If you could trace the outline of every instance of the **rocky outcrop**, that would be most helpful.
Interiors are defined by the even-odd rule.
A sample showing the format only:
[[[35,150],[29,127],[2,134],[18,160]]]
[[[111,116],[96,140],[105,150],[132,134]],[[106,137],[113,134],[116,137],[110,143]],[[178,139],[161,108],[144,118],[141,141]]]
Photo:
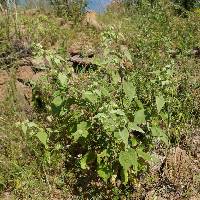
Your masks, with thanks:
[[[10,71],[2,70],[0,72],[0,102],[9,101],[7,100],[12,100],[12,104],[14,103],[17,109],[22,112],[26,114],[26,116],[30,116],[32,115],[32,111],[33,109],[31,104],[32,100],[32,88],[30,83],[34,81],[34,82],[38,81],[41,77],[46,75],[46,73],[44,72],[39,72],[35,73],[32,68],[31,66],[20,66],[16,71],[11,73]]]
[[[100,31],[100,29],[101,31],[103,27],[97,20],[97,13],[93,11],[90,11],[86,12],[83,22],[83,24],[93,28]]]
[[[69,53],[69,60],[72,64],[72,68],[73,67],[75,72],[77,72],[80,70],[87,71],[91,69],[92,70],[96,69],[98,66],[93,63],[93,59],[95,55],[95,49],[88,43],[86,46],[84,43],[80,42],[75,42],[77,43],[72,44],[68,51]]]

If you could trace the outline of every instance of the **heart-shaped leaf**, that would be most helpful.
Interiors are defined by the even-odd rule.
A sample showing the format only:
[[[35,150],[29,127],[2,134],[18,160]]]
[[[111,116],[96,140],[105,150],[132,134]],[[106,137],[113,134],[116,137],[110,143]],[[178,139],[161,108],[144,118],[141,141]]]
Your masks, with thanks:
[[[36,135],[36,136],[39,140],[45,147],[46,148],[48,148],[47,141],[48,136],[44,129],[40,128],[37,134]]]
[[[164,106],[165,104],[165,100],[163,96],[161,94],[160,96],[156,96],[156,104],[158,113],[160,113],[160,112]]]
[[[125,170],[127,171],[132,165],[133,167],[133,168],[135,171],[136,173],[138,170],[138,159],[137,152],[133,149],[127,149],[129,150],[120,152],[119,159],[119,161],[121,165],[124,169]]]
[[[134,123],[135,121],[135,123],[140,125],[141,124],[145,123],[146,120],[145,119],[144,109],[142,109],[135,112]]]
[[[66,75],[62,73],[59,73],[58,75],[58,79],[60,84],[62,87],[66,87],[67,85],[68,79]]]

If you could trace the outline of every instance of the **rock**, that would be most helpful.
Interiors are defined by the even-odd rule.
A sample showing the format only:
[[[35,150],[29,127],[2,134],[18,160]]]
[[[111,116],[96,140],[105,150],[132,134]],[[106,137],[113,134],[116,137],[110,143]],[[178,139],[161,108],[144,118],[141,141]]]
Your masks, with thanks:
[[[9,75],[8,74],[5,70],[1,70],[0,73],[0,101],[6,100],[5,99],[7,95],[7,91],[8,87],[7,89],[7,84],[10,79]]]
[[[48,60],[44,57],[40,56],[42,57],[39,57],[31,59],[32,67],[34,70],[35,71],[37,71],[46,70],[50,64]]]
[[[95,48],[93,42],[92,43],[91,38],[84,34],[80,33],[78,36],[78,37],[72,44],[69,48],[68,51],[70,55],[70,56],[79,55],[82,57],[90,57],[90,58],[94,56],[95,52]]]
[[[80,65],[88,65],[90,63],[89,60],[85,59],[86,58],[82,58],[78,55],[74,55],[76,56],[72,56],[70,59],[71,62],[76,63]]]
[[[188,153],[187,152],[179,147],[178,147],[171,149],[170,152],[166,158],[166,164],[164,168],[164,173],[168,180],[174,185],[178,187],[182,187],[191,185],[193,181],[194,172],[194,168],[195,170],[194,164],[190,156],[186,154]]]
[[[83,24],[88,26],[94,28],[99,31],[102,30],[103,26],[97,21],[97,13],[93,11],[87,11],[84,17]]]
[[[27,86],[22,83],[18,81],[16,81],[17,96],[18,96],[20,102],[24,102],[24,101],[28,103],[29,104],[31,102],[32,98],[32,91],[31,87]]]
[[[196,129],[195,132],[194,136],[193,136],[191,141],[190,144],[190,150],[193,155],[200,161],[200,129]]]
[[[5,83],[4,85],[0,85],[0,101],[6,100],[5,99],[7,95],[7,87]]]
[[[88,47],[90,48],[86,49],[84,53],[85,57],[91,58],[94,57],[95,53],[95,51],[92,47]]]
[[[42,77],[46,75],[48,73],[43,72],[39,72],[35,74],[34,74],[32,78],[32,80],[36,82],[37,81]]]
[[[86,70],[84,71],[93,70],[97,69],[98,66],[97,65],[92,63],[92,59],[90,58],[83,58],[78,55],[74,55],[76,56],[71,57],[69,61],[72,62],[72,66],[76,72],[80,70]]]
[[[0,73],[0,85],[2,85],[6,83],[8,80],[9,82],[9,78],[10,79],[8,74],[5,70],[1,70]]]
[[[150,171],[152,175],[156,175],[156,174],[160,173],[160,171],[164,162],[165,162],[166,157],[164,156],[162,156],[158,154],[155,153],[151,156],[153,156],[155,161],[152,161],[150,164]]]
[[[68,51],[69,51],[70,56],[69,61],[72,62],[72,65],[75,70],[79,69],[85,69],[86,71],[90,69],[90,68],[95,69],[98,67],[96,65],[91,62],[93,61],[92,58],[93,58],[95,54],[95,50],[90,42],[84,42],[84,39],[83,41],[79,41],[75,43],[72,45],[71,46]]]
[[[25,82],[26,81],[28,81],[32,79],[34,75],[34,73],[31,67],[29,66],[21,66],[23,67],[19,67],[16,74],[17,79],[19,79]]]
[[[69,21],[66,21],[66,19],[60,18],[56,18],[56,20],[59,26],[64,29],[70,29],[73,23]]]
[[[30,114],[32,110],[32,108],[30,104],[30,103],[32,99],[32,91],[31,87],[27,86],[22,83],[18,81],[16,81],[16,94],[17,102],[19,105],[20,110],[26,113],[26,114]]]
[[[74,44],[70,47],[68,51],[69,51],[70,56],[80,55],[81,53],[81,49],[82,51],[81,46],[82,45],[80,45],[76,43]]]
[[[191,55],[193,55],[197,58],[200,58],[200,47],[194,47],[192,51],[191,50]]]

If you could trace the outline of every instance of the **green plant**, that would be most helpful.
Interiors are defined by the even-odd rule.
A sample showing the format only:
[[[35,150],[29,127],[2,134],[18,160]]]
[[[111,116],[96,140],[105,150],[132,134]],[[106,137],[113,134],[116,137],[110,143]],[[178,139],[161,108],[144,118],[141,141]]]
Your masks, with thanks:
[[[94,35],[94,31],[85,29],[81,26],[68,28],[64,28],[53,14],[46,15],[41,12],[37,15],[22,15],[20,11],[18,17],[22,43],[29,41],[32,53],[28,59],[33,60],[33,68],[36,73],[41,70],[45,70],[48,74],[36,83],[30,81],[33,88],[33,95],[34,115],[30,117],[35,121],[26,120],[17,124],[20,130],[10,123],[19,120],[19,110],[15,108],[17,103],[13,97],[13,104],[7,102],[8,107],[14,110],[12,114],[8,114],[9,109],[1,109],[0,115],[1,131],[0,135],[2,155],[1,162],[0,188],[3,192],[12,191],[16,194],[15,198],[51,199],[56,187],[56,195],[69,187],[71,193],[81,193],[80,198],[116,199],[120,198],[135,199],[132,195],[136,194],[138,198],[143,198],[144,190],[148,191],[153,187],[156,191],[160,177],[158,173],[155,177],[150,173],[148,178],[145,172],[152,172],[150,164],[154,161],[153,155],[162,157],[165,150],[179,143],[180,147],[186,149],[185,138],[190,137],[191,127],[199,123],[199,66],[198,59],[199,33],[199,18],[193,12],[187,12],[187,18],[182,18],[174,15],[173,7],[165,1],[161,1],[151,8],[147,0],[142,6],[131,7],[131,12],[124,13],[124,9],[120,8],[121,12],[115,12],[102,14],[102,20],[105,16],[104,30]],[[80,57],[88,57],[83,52],[91,46],[96,46],[95,56],[88,61],[96,66],[94,70],[78,70],[74,71],[69,62],[66,51],[70,45],[75,43],[81,48]],[[15,41],[14,21],[10,18],[8,27],[4,15],[0,20],[2,27],[0,34],[2,38],[0,52],[0,63],[4,69],[10,67],[7,61],[12,51],[12,40],[8,41],[8,36]],[[16,56],[17,65],[22,59]],[[6,119],[5,115],[10,115]]]
[[[97,71],[90,74],[86,81],[82,83],[74,81],[72,74],[69,70],[61,72],[56,67],[51,76],[47,84],[43,83],[35,86],[35,91],[40,91],[39,96],[42,100],[45,110],[44,115],[51,127],[51,131],[45,137],[46,142],[41,141],[43,145],[47,145],[50,152],[54,151],[59,146],[59,151],[63,151],[67,152],[66,156],[77,158],[74,162],[73,170],[80,172],[89,172],[89,169],[94,169],[95,173],[105,181],[115,184],[118,179],[122,181],[126,184],[133,182],[141,172],[147,171],[149,165],[153,160],[151,153],[157,143],[163,143],[168,146],[172,127],[178,122],[187,120],[187,110],[182,111],[183,105],[182,100],[179,96],[178,91],[179,84],[176,80],[176,73],[173,68],[174,62],[161,69],[156,69],[150,72],[146,71],[129,72],[125,70],[123,64],[125,60],[132,62],[132,55],[128,48],[123,47],[121,51],[120,50],[110,49],[110,47],[123,41],[124,36],[121,32],[116,33],[112,27],[101,34],[102,42],[101,44],[104,49],[103,56],[107,60],[99,59],[94,59],[94,63],[101,67]],[[37,130],[45,130],[46,126],[42,128]],[[38,134],[36,129],[35,134]]]
[[[87,1],[85,0],[78,0],[72,1],[68,0],[66,1],[60,0],[50,0],[51,4],[53,5],[56,10],[58,15],[62,16],[66,16],[70,19],[74,20],[76,22],[80,21],[80,20],[83,15],[85,11],[85,9],[87,5]]]
[[[124,75],[120,72],[121,68],[110,69],[107,67],[110,63],[109,58],[102,74],[102,69],[94,74],[89,81],[92,84],[86,86],[81,92],[76,89],[77,85],[70,85],[70,73],[68,76],[63,73],[54,74],[54,87],[52,95],[48,95],[47,99],[43,99],[49,111],[48,118],[51,119],[52,132],[56,131],[56,135],[49,136],[50,148],[54,148],[54,141],[58,139],[62,146],[68,146],[68,152],[78,142],[80,150],[79,160],[78,166],[87,171],[91,167],[95,167],[98,175],[105,181],[114,177],[123,180],[126,185],[129,177],[134,178],[140,172],[147,169],[148,164],[151,160],[150,151],[152,148],[155,139],[159,139],[168,145],[168,137],[160,127],[159,123],[165,113],[161,112],[165,107],[166,101],[161,92],[162,88],[159,95],[155,95],[147,94],[148,98],[144,99],[138,92],[140,88],[137,88],[137,76],[133,74]],[[113,38],[119,37],[115,33],[109,32],[105,35],[112,42]],[[111,56],[115,56],[115,65],[122,59],[111,51]],[[131,59],[130,54],[127,49],[125,56]],[[69,146],[65,143],[70,141]],[[109,45],[109,41],[105,39],[104,39]]]

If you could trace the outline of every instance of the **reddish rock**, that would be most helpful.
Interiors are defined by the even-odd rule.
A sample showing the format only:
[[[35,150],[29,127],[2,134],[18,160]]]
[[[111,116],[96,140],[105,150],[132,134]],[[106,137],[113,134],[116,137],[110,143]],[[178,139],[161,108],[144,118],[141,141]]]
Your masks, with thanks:
[[[10,79],[9,75],[8,74],[5,70],[1,70],[3,71],[0,71],[0,101],[5,100],[5,99],[7,95],[7,84]]]
[[[6,83],[8,80],[9,82],[9,77],[8,73],[4,70],[0,71],[0,85],[2,85]]]
[[[35,74],[34,74],[32,78],[33,81],[37,81],[42,77],[46,75],[46,73],[44,72],[39,72]]]
[[[0,85],[0,101],[6,100],[5,99],[7,95],[7,88],[5,83],[4,85]]]
[[[18,80],[19,79],[25,81],[31,80],[33,78],[34,74],[34,73],[31,67],[29,66],[23,66],[18,68],[16,76]]]
[[[19,97],[20,102],[27,101],[27,99],[29,103],[32,99],[32,91],[31,87],[27,86],[22,83],[18,81],[16,81],[17,96]]]
[[[73,44],[69,49],[69,53],[71,56],[80,55],[81,53],[82,48],[81,47],[79,44]]]

